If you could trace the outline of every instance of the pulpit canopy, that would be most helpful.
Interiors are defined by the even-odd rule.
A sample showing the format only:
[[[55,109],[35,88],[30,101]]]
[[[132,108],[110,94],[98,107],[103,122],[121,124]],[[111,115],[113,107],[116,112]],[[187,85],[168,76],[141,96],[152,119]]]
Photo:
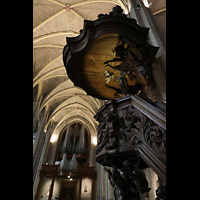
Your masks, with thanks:
[[[85,20],[83,29],[80,31],[80,35],[76,37],[66,37],[67,44],[64,48],[63,53],[63,61],[68,75],[74,85],[83,88],[87,93],[87,94],[100,99],[118,99],[128,94],[145,95],[153,78],[151,72],[151,65],[155,60],[155,55],[158,51],[158,47],[154,47],[148,43],[148,38],[149,28],[141,27],[137,24],[136,20],[132,18],[128,18],[123,12],[120,6],[115,6],[110,14],[99,14],[97,20],[93,21]]]

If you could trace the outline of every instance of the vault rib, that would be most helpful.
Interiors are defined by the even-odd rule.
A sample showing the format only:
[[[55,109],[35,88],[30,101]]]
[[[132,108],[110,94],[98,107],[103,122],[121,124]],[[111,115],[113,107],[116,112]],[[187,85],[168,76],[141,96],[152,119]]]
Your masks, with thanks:
[[[77,117],[75,118],[83,117],[83,119],[85,119],[91,124],[94,129],[95,130],[96,130],[96,126],[89,116],[84,112],[79,109],[74,109],[74,110],[68,113],[63,117],[60,119],[56,126],[54,130],[59,127],[60,124],[72,116],[76,117],[75,116]],[[78,114],[75,113],[75,111],[76,111],[79,110]],[[45,130],[47,129],[47,125],[45,128],[46,128]]]
[[[47,64],[47,65],[40,70],[33,79],[33,82],[37,79],[44,70],[50,66],[53,62],[62,57],[62,54],[60,55]]]
[[[97,3],[102,2],[113,3],[117,5],[121,5],[125,10],[125,11],[127,10],[126,5],[125,7],[122,1],[120,1],[120,3],[116,1],[112,0],[88,0],[86,1],[81,2],[71,5],[69,5],[71,9],[69,10],[71,11],[75,14],[80,18],[83,20],[85,19],[78,13],[79,12],[73,10],[72,8],[83,5],[90,3]],[[45,20],[38,25],[33,29],[33,33],[35,31],[43,25],[58,15],[64,12],[65,10],[66,12],[66,5],[57,1],[53,0],[47,0],[52,2],[65,8],[61,10],[56,13]]]
[[[38,48],[50,47],[53,48],[62,48],[62,50],[64,46],[63,45],[51,44],[36,44],[38,45],[33,45],[33,49]]]
[[[59,11],[45,20],[38,25],[33,29],[33,33],[35,31],[43,25],[52,19],[65,11],[67,10],[65,9],[63,9]]]
[[[61,7],[66,7],[66,5],[62,3],[55,0],[47,0],[58,5],[63,6]]]
[[[68,30],[66,31],[60,31],[47,34],[42,35],[33,39],[33,43],[37,42],[41,40],[56,36],[64,35],[69,34],[71,34],[75,36],[78,36],[80,33],[74,31]]]
[[[113,3],[117,5],[119,5],[121,4],[114,0],[86,0],[88,1],[84,1],[77,3],[76,3],[70,6],[70,8],[72,8],[83,5],[90,3],[97,3],[102,2]]]
[[[78,17],[84,21],[83,15],[82,17],[78,12],[73,9],[70,9],[70,11],[76,15]]]
[[[79,97],[84,96],[88,96],[85,94],[78,94],[68,93],[64,93],[67,91],[61,91],[57,93],[49,98],[44,102],[42,104],[39,110],[39,114],[45,106],[50,102],[53,100],[56,100],[54,99],[62,97],[66,96],[70,96],[70,98],[76,96],[81,96]],[[59,94],[62,93],[64,94]]]
[[[57,77],[67,77],[67,78],[69,77],[65,74],[55,74],[57,75],[48,76],[43,78],[43,79],[36,83],[36,81],[33,85],[33,88],[41,82],[46,80],[49,79]]]
[[[92,117],[95,113],[95,112],[87,107],[83,104],[79,102],[73,102],[75,103],[71,103],[62,107],[58,109],[58,108],[60,105],[57,106],[49,118],[47,123],[46,126],[47,128],[49,124],[54,117],[60,113],[64,111],[69,109],[74,108],[73,110],[79,109],[81,110],[85,110],[87,112],[91,113]],[[79,106],[76,105],[78,104]],[[74,105],[76,106],[71,106]]]
[[[46,77],[50,74],[51,74],[57,71],[65,69],[65,67],[64,66],[60,66],[60,67],[55,68],[45,73],[38,78],[34,81],[33,86],[34,87],[38,84]]]
[[[153,15],[156,15],[164,11],[166,11],[166,7],[163,8],[158,10],[157,10],[153,12]]]

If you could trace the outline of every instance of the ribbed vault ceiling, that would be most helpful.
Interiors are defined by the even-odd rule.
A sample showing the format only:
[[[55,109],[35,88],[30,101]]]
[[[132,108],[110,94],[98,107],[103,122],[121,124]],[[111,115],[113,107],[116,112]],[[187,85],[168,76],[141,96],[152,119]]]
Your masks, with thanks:
[[[81,88],[75,87],[68,77],[62,60],[62,53],[64,45],[66,45],[66,37],[71,37],[78,36],[81,28],[82,30],[84,20],[96,20],[99,13],[105,14],[110,12],[115,5],[120,5],[126,14],[129,12],[126,4],[126,0],[47,0],[33,0],[33,90],[34,100],[36,93],[38,99],[41,98],[41,105],[39,109],[39,115],[46,106],[49,111],[49,117],[45,129],[52,121],[56,122],[56,127],[59,127],[62,123],[62,127],[69,122],[79,120],[88,124],[92,127],[96,127],[96,123],[93,116],[102,105],[102,101],[99,100],[87,95]]]
[[[96,123],[93,116],[103,103],[99,100],[87,95],[85,91],[80,88],[74,86],[74,84],[68,78],[62,59],[62,53],[64,45],[66,45],[66,37],[73,37],[79,35],[79,31],[83,28],[83,23],[85,19],[90,20],[96,20],[99,13],[109,13],[115,5],[119,5],[125,8],[124,4],[120,1],[114,0],[58,0],[60,1],[52,0],[34,0],[33,3],[33,84],[34,94],[38,93],[38,98],[42,98],[39,113],[46,107],[48,107],[49,115],[45,129],[45,131],[51,121],[56,122],[57,129],[61,125],[66,124],[70,121],[76,121],[78,120],[88,124],[88,123],[95,129]]]

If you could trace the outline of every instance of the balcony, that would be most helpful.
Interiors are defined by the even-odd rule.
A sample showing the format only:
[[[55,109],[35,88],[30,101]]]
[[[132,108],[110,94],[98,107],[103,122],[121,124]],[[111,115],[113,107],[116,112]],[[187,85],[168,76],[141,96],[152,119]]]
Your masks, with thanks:
[[[40,177],[51,177],[68,178],[66,177],[70,176],[74,178],[82,178],[86,177],[94,179],[96,178],[96,172],[95,167],[89,167],[89,164],[87,163],[83,163],[85,164],[79,165],[79,163],[76,171],[65,171],[67,170],[60,171],[60,166],[58,165],[42,165],[42,167],[40,171]]]
[[[42,167],[40,171],[40,177],[54,177],[58,175],[59,171],[59,165],[42,165]]]

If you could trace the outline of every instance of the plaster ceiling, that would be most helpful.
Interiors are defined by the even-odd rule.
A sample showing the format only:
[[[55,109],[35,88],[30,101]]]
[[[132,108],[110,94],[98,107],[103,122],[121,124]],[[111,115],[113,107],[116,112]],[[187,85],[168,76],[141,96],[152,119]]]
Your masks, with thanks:
[[[42,98],[41,105],[39,109],[39,113],[46,107],[48,107],[49,113],[49,117],[45,129],[52,121],[56,122],[57,126],[67,124],[71,120],[71,121],[79,119],[81,121],[90,124],[87,126],[96,127],[96,122],[93,118],[93,116],[102,105],[103,101],[97,99],[87,95],[85,91],[80,88],[74,86],[68,77],[65,68],[63,64],[62,55],[63,48],[66,44],[66,37],[71,37],[78,36],[81,28],[82,30],[84,20],[96,20],[99,13],[105,14],[110,12],[115,5],[120,5],[126,14],[128,11],[125,0],[45,0],[33,0],[33,95]],[[153,8],[153,2],[152,7],[155,11],[163,6]]]

